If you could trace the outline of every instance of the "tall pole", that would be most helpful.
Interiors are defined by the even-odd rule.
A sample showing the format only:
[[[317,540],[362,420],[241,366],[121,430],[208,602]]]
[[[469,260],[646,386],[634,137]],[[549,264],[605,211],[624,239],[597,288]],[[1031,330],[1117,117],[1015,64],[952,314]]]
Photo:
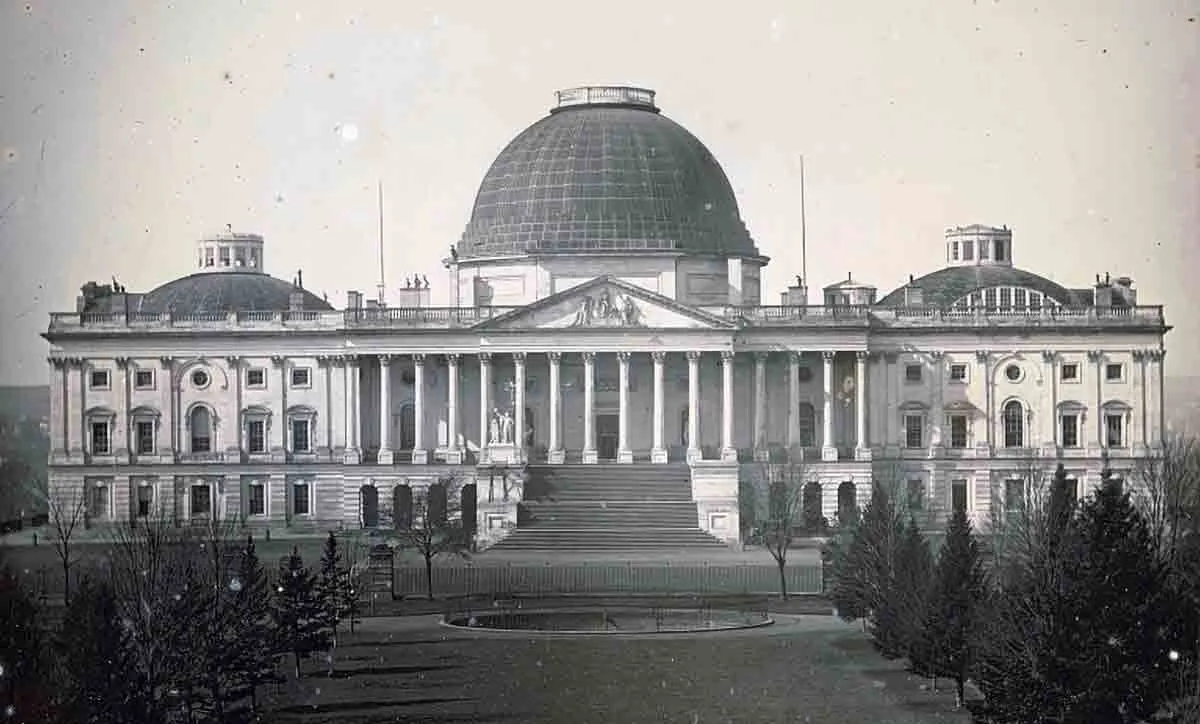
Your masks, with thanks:
[[[383,193],[381,179],[378,183],[378,202],[379,224],[379,281],[377,286],[378,296],[378,301],[381,307],[385,304],[384,248],[384,231],[383,208]]]
[[[806,269],[806,262],[807,258],[806,249],[806,229],[805,206],[804,156],[800,154],[800,180],[801,226],[802,278],[807,287],[808,279]]]

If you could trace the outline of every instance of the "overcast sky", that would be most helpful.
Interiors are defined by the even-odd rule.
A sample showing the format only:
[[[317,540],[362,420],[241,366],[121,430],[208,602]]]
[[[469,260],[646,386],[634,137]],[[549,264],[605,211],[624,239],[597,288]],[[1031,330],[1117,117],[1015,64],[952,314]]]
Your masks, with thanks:
[[[440,260],[464,229],[478,184],[493,158],[511,138],[549,111],[555,90],[582,84],[634,84],[656,89],[662,112],[693,131],[722,163],[738,194],[743,217],[762,252],[772,257],[763,292],[769,304],[800,270],[799,157],[805,155],[809,272],[814,288],[853,275],[879,286],[881,293],[942,265],[944,227],[978,222],[1012,227],[1015,263],[1069,286],[1089,286],[1098,272],[1133,276],[1141,302],[1168,305],[1168,375],[1189,372],[1200,362],[1200,315],[1193,311],[1200,224],[1200,0],[1010,0],[679,2],[338,2],[0,0],[0,385],[46,382],[44,331],[50,311],[72,311],[81,283],[115,276],[131,290],[142,291],[192,271],[195,239],[229,225],[265,235],[267,271],[286,280],[302,268],[306,286],[342,307],[347,289],[372,290],[377,280],[376,181],[386,192],[386,273],[392,289],[413,271],[431,278],[435,301],[447,298]]]

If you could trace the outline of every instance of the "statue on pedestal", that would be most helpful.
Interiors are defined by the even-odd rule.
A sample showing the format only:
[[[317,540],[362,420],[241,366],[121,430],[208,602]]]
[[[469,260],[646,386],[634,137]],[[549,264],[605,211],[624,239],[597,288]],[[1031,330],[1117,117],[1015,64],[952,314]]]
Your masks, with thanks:
[[[513,438],[514,420],[511,412],[506,410],[502,413],[501,424],[502,440],[504,444],[513,444]]]
[[[489,427],[489,444],[498,444],[501,442],[500,435],[500,421],[501,419],[499,410],[494,408]]]

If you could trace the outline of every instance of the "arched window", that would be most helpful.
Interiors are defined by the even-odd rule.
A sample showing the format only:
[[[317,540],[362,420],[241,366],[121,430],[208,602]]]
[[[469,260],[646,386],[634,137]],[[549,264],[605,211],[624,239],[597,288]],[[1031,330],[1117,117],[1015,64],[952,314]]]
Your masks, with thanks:
[[[1006,448],[1017,448],[1024,447],[1024,409],[1019,401],[1013,400],[1005,404],[1003,409],[1004,443]]]
[[[212,421],[210,411],[205,406],[198,406],[192,409],[190,416],[191,452],[196,453],[209,453],[212,448]]]
[[[801,447],[816,447],[816,421],[815,410],[812,404],[805,402],[799,404],[797,421],[798,443]]]

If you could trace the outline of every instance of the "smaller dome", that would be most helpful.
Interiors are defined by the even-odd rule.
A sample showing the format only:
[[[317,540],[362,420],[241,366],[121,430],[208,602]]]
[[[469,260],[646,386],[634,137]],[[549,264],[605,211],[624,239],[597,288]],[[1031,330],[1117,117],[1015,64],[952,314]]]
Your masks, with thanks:
[[[290,297],[295,290],[303,293],[303,309],[313,311],[332,311],[333,307],[321,298],[306,290],[299,289],[292,284],[258,272],[227,271],[223,273],[197,273],[168,282],[143,295],[139,302],[138,311],[143,313],[204,314],[223,314],[246,311],[287,311],[290,306]]]
[[[992,287],[1020,287],[1038,292],[1064,306],[1088,306],[1092,301],[1055,282],[1028,271],[1006,265],[971,265],[946,267],[919,278],[891,292],[878,302],[879,306],[890,307],[906,305],[905,290],[911,287],[921,288],[922,304],[933,307],[947,307],[976,291]]]

